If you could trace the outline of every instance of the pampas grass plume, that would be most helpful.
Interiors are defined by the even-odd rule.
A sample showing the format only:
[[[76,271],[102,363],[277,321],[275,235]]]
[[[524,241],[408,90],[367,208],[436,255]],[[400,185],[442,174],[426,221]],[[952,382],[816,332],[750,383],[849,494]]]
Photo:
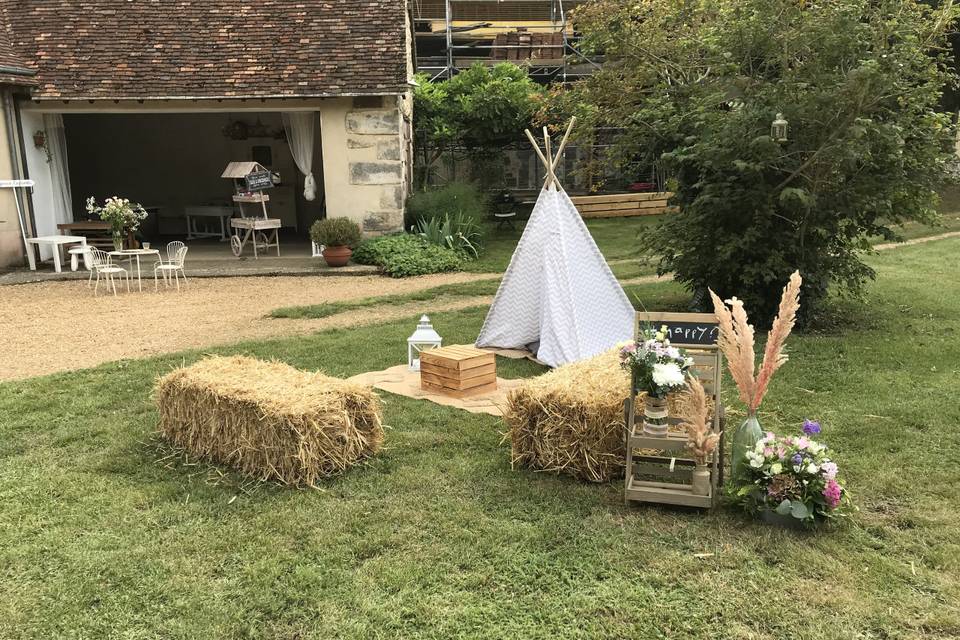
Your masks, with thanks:
[[[764,351],[764,357],[759,372],[755,374],[754,329],[749,323],[742,301],[734,297],[725,303],[710,289],[710,293],[720,328],[718,344],[727,360],[729,370],[738,390],[740,398],[748,408],[750,414],[755,414],[768,388],[773,375],[788,358],[784,350],[785,343],[796,322],[796,314],[800,306],[799,297],[802,279],[796,270],[790,277],[788,284],[784,287],[777,315],[772,324]]]

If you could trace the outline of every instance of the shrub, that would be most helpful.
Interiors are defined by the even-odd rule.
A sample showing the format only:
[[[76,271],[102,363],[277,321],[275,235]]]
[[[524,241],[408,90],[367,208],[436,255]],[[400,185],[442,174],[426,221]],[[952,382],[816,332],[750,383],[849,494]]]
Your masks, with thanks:
[[[310,229],[310,236],[313,241],[324,246],[343,246],[354,247],[361,241],[362,235],[359,225],[346,217],[328,218],[316,221]]]
[[[480,223],[462,213],[451,215],[446,213],[442,218],[436,217],[429,219],[421,218],[415,228],[417,234],[432,244],[457,251],[469,259],[478,258],[482,246],[482,236]]]
[[[388,257],[394,253],[403,252],[417,251],[423,243],[418,237],[402,233],[371,238],[365,241],[356,248],[351,259],[358,264],[382,266]]]
[[[408,230],[418,224],[421,219],[430,221],[435,218],[441,218],[445,215],[454,216],[459,214],[477,221],[478,225],[488,216],[488,209],[487,202],[475,185],[462,182],[454,182],[440,188],[412,194],[408,200],[405,218],[405,226]]]
[[[382,266],[384,273],[392,277],[398,278],[459,270],[462,265],[462,256],[456,252],[446,248],[423,242],[418,251],[391,254]]]
[[[830,288],[858,294],[875,272],[862,258],[873,236],[893,237],[894,226],[908,220],[935,221],[936,193],[946,160],[953,152],[954,128],[939,103],[944,87],[954,84],[948,37],[958,10],[953,4],[905,0],[901,2],[794,2],[786,0],[727,0],[687,3],[659,0],[637,3],[597,0],[580,6],[578,23],[585,52],[604,51],[608,65],[560,96],[561,103],[582,118],[580,144],[603,127],[614,127],[604,154],[622,170],[641,162],[658,163],[676,179],[672,203],[679,209],[641,239],[642,248],[661,257],[659,273],[674,272],[675,278],[697,294],[694,305],[710,311],[705,289],[709,286],[723,298],[738,297],[759,317],[773,318],[783,282],[797,268],[804,275],[802,320],[810,320]],[[772,124],[780,113],[790,123],[786,136],[774,135]]]
[[[424,238],[409,234],[396,234],[371,239],[366,241],[357,248],[353,255],[353,260],[359,264],[380,266],[385,274],[396,278],[459,270],[462,264],[462,256],[453,250],[428,243]]]

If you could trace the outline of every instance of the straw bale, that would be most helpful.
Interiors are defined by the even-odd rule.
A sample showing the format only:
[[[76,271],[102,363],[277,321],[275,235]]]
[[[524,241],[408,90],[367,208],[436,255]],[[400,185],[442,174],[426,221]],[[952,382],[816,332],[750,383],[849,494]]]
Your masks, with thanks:
[[[229,465],[250,477],[293,485],[315,486],[318,480],[344,471],[382,448],[383,436],[379,398],[370,387],[316,373],[301,371],[281,362],[267,362],[243,356],[223,357],[213,356],[158,378],[154,394],[160,418],[159,430],[176,446],[203,459]]]
[[[544,375],[528,380],[508,395],[504,419],[508,427],[507,436],[511,442],[512,464],[537,470],[560,472],[593,482],[606,482],[622,474],[625,463],[625,435],[624,402],[630,395],[629,374],[620,367],[616,349],[592,358],[562,366]],[[642,396],[638,400],[638,415],[642,413]],[[671,410],[675,401],[671,398]]]

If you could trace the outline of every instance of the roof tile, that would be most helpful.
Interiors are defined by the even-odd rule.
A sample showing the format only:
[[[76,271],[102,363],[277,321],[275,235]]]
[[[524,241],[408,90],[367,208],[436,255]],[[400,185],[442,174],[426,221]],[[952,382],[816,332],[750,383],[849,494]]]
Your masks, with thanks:
[[[109,99],[325,96],[347,94],[393,94],[405,91],[406,67],[405,1],[399,0],[252,0],[248,4],[217,0],[0,0],[0,66],[25,66],[36,71],[34,99]]]

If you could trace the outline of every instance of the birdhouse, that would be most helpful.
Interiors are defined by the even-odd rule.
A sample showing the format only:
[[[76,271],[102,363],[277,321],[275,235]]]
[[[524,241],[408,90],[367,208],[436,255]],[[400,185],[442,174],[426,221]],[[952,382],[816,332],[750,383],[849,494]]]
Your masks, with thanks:
[[[410,371],[420,371],[420,352],[428,350],[442,347],[442,338],[433,328],[427,315],[422,315],[415,331],[407,340],[408,346],[408,364]]]
[[[775,141],[781,143],[786,142],[788,138],[788,121],[784,118],[782,113],[778,113],[775,120],[772,122],[771,129],[771,138]]]

